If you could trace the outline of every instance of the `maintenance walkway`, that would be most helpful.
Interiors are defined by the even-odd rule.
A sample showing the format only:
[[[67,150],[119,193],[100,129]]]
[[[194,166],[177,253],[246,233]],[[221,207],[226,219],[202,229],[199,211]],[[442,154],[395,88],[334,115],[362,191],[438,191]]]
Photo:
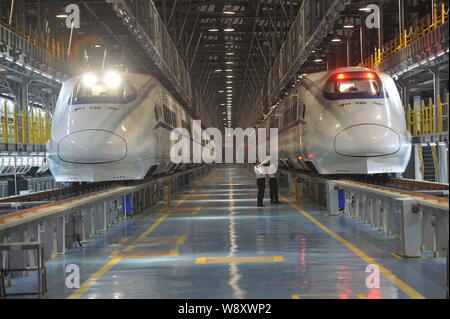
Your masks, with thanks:
[[[159,203],[150,211],[118,223],[80,248],[70,249],[68,253],[46,263],[49,298],[284,298],[445,298],[445,258],[426,258],[402,259],[391,254],[394,250],[394,239],[346,216],[326,216],[324,208],[306,200],[295,205],[286,195],[287,189],[281,188],[281,205],[270,204],[266,188],[265,208],[256,207],[256,182],[251,172],[240,166],[219,166],[204,178],[176,196],[171,205]],[[66,268],[70,263],[79,266],[81,287],[77,289],[66,288]],[[376,264],[380,272],[379,288],[367,277],[371,274],[366,271],[369,264]],[[19,288],[31,280],[24,277],[15,279],[14,287]]]

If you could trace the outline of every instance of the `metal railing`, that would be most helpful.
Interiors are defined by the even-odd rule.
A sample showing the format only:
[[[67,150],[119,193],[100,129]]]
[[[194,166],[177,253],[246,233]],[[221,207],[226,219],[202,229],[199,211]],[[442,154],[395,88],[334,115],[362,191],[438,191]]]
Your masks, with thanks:
[[[411,134],[415,137],[427,135],[441,135],[449,132],[449,95],[447,92],[446,99],[443,103],[439,96],[437,103],[434,103],[432,98],[430,98],[427,105],[424,99],[422,100],[421,105],[417,105],[411,106],[409,103],[405,110],[407,127]]]
[[[68,43],[66,40],[62,41],[61,40],[57,40],[46,33],[41,32],[36,28],[34,28],[30,25],[27,26],[24,20],[21,24],[15,23],[10,24],[0,19],[0,26],[5,28],[20,36],[30,43],[34,45],[34,46],[43,50],[49,54],[63,61],[67,61]]]
[[[130,32],[135,36],[137,41],[141,43],[144,49],[149,51],[150,57],[154,60],[156,65],[165,73],[169,73],[168,77],[176,89],[180,90],[189,103],[192,99],[191,84],[190,77],[186,66],[179,54],[176,46],[156,8],[153,1],[145,1],[139,0],[131,2],[120,0],[116,0],[113,5],[113,8],[124,23],[128,23]]]
[[[49,112],[44,112],[40,109],[36,108],[32,108],[28,115],[26,111],[20,112],[18,110],[17,104],[14,104],[14,108],[12,112],[10,111],[6,101],[0,108],[0,115],[1,119],[0,122],[1,128],[0,135],[0,142],[7,144],[22,144],[45,145],[50,138],[51,130],[51,121]]]
[[[375,48],[374,53],[362,61],[358,66],[364,66],[369,68],[373,68],[377,66],[382,62],[404,48],[408,45],[424,36],[440,26],[448,22],[449,9],[445,7],[445,3],[442,3],[439,9],[434,7],[433,13],[422,18],[408,28],[403,30],[402,33],[397,36],[393,39],[381,46],[381,48]]]

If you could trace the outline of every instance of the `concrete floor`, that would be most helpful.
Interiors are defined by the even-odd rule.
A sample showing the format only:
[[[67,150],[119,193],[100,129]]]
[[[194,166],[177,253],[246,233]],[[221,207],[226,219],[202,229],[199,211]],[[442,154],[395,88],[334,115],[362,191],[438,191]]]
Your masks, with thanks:
[[[297,205],[288,202],[284,196],[280,205],[269,204],[267,188],[264,208],[256,207],[256,182],[253,176],[242,167],[223,167],[213,170],[209,176],[177,195],[172,205],[159,204],[150,211],[115,225],[80,248],[73,249],[56,260],[46,263],[49,294],[49,298],[292,298],[446,298],[445,277],[445,258],[399,259],[389,254],[395,251],[394,239],[350,218],[343,216],[326,216],[324,208],[309,201],[302,201]],[[65,283],[66,276],[65,267],[71,263],[79,266],[82,286],[78,289],[67,289]],[[379,288],[367,288],[367,264],[377,264],[381,272]],[[14,279],[11,291],[33,286],[31,276]],[[286,195],[286,189],[280,188],[281,193]]]

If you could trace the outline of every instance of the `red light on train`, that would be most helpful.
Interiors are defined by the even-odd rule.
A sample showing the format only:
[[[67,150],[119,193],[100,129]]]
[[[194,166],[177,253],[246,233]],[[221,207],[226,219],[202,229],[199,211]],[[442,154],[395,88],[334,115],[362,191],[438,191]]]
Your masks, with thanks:
[[[345,74],[341,73],[337,75],[337,79],[344,79],[346,77]]]
[[[312,158],[316,155],[313,154],[307,154],[307,158]]]
[[[376,78],[374,77],[376,76],[372,73],[366,73],[366,77],[370,79]]]
[[[298,156],[297,158],[300,162],[301,160],[302,162],[303,158],[302,156]]]

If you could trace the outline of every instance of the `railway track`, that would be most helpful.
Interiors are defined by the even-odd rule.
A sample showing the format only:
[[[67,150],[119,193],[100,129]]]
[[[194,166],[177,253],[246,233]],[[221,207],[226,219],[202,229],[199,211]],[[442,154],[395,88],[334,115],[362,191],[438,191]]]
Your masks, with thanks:
[[[315,173],[293,169],[281,168],[283,170],[306,175],[312,178],[319,178],[329,180],[335,180],[346,181],[362,185],[368,185],[372,187],[388,190],[394,190],[401,193],[440,201],[448,202],[449,192],[449,184],[444,184],[432,182],[398,178],[392,178],[385,175],[322,175]]]
[[[24,195],[19,195],[0,198],[0,217],[12,213],[16,213],[24,209],[40,206],[58,201],[70,199],[110,189],[122,186],[137,186],[146,183],[151,182],[170,175],[171,174],[162,174],[139,180],[113,181],[79,184],[68,187],[37,192]],[[185,173],[190,173],[193,169],[188,169]],[[174,172],[178,174],[182,172]]]

